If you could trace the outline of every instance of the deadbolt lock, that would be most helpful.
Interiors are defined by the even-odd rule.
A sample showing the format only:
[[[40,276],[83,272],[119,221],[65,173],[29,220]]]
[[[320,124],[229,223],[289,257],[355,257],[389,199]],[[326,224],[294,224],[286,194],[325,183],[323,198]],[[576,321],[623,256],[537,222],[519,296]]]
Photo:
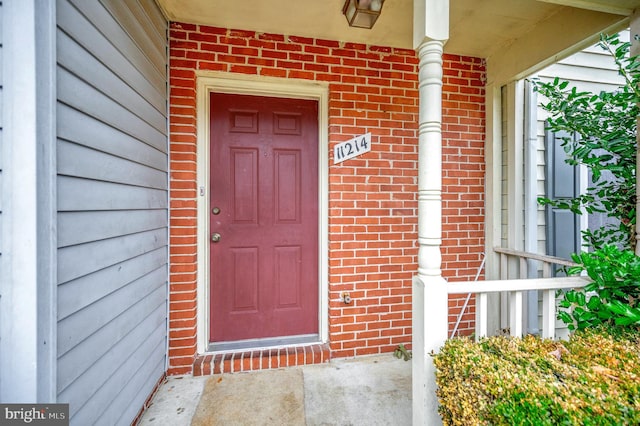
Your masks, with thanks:
[[[212,209],[212,213],[215,215],[216,215],[220,214],[221,210],[219,209],[221,208],[215,207]]]

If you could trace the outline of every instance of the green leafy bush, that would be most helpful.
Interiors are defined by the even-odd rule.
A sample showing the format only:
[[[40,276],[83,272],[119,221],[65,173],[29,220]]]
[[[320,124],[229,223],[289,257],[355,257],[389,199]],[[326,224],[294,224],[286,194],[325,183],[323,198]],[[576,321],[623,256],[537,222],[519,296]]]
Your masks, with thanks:
[[[567,155],[566,162],[573,165],[583,164],[590,172],[591,183],[585,192],[575,198],[566,200],[551,200],[547,198],[539,198],[540,204],[547,204],[579,214],[585,211],[589,213],[600,212],[618,220],[598,229],[583,231],[584,244],[594,248],[600,248],[605,244],[616,244],[633,249],[635,244],[635,222],[636,182],[635,178],[637,117],[640,112],[640,57],[629,57],[630,43],[619,40],[618,35],[601,37],[600,46],[610,54],[620,74],[624,79],[624,84],[615,91],[595,93],[580,91],[558,78],[550,82],[534,81],[534,88],[547,100],[540,105],[550,114],[548,128],[555,132],[566,131],[568,135],[579,134],[579,138],[575,139],[570,136],[562,138],[562,145]]]
[[[640,323],[640,258],[628,250],[621,250],[612,245],[606,245],[599,250],[572,255],[574,262],[580,264],[568,270],[568,274],[577,274],[585,270],[592,282],[582,289],[565,292],[559,306],[565,309],[558,312],[558,317],[567,324],[570,329],[582,329],[604,324],[609,325],[626,326]]]
[[[544,340],[531,336],[520,339],[500,336],[484,339],[477,343],[465,338],[448,340],[440,353],[434,356],[441,416],[445,425],[640,425],[640,340],[637,331],[618,331],[610,334],[610,330],[599,328],[576,332],[568,342]]]

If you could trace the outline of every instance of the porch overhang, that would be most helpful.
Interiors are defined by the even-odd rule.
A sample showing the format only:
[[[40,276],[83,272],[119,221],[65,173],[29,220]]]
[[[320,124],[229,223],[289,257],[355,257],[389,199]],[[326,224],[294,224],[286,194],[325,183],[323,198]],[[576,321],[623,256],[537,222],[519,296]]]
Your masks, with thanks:
[[[483,58],[487,60],[488,82],[502,83],[527,74],[593,43],[601,32],[615,32],[629,25],[629,17],[632,11],[640,6],[640,0],[496,0],[453,0],[449,7],[449,37],[444,49],[445,53]],[[216,0],[158,0],[169,20],[268,33],[275,33],[411,49],[417,48],[421,40],[414,40],[414,0],[397,0],[386,2],[383,13],[372,30],[349,27],[342,13],[343,0],[308,1],[270,0],[255,2]]]

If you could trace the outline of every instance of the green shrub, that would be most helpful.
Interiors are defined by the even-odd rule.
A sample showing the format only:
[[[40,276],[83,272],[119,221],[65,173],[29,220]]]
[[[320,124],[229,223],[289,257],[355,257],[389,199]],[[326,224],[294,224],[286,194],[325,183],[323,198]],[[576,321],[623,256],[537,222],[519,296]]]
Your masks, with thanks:
[[[568,291],[563,294],[560,307],[566,309],[558,311],[558,316],[571,330],[603,325],[626,326],[640,324],[640,258],[629,250],[622,250],[612,245],[606,245],[597,251],[571,255],[578,266],[569,269],[567,273],[571,275],[585,271],[592,281],[582,289]]]
[[[611,330],[599,328],[575,332],[568,342],[545,340],[530,336],[524,338],[494,337],[484,339],[477,343],[465,338],[448,340],[440,353],[434,356],[441,416],[445,425],[640,425],[640,334],[635,330]]]

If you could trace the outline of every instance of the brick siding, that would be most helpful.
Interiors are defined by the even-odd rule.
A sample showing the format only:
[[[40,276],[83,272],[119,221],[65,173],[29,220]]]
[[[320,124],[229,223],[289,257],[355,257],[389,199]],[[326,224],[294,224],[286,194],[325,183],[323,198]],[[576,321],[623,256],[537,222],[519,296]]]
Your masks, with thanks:
[[[393,351],[400,342],[408,346],[411,341],[411,280],[416,271],[417,245],[417,124],[418,116],[417,57],[413,50],[209,27],[172,22],[170,33],[170,186],[171,194],[169,374],[190,373],[196,353],[196,213],[196,103],[195,70],[204,70],[326,82],[329,88],[329,333],[330,357],[344,357]],[[484,64],[480,59],[445,55],[443,121],[443,274],[449,280],[470,280],[475,276],[484,248]],[[333,166],[332,153],[335,144],[367,132],[372,132],[372,152]],[[473,327],[474,307],[472,302],[459,328],[467,334]],[[463,299],[450,300],[450,322],[454,323]],[[341,293],[350,292],[353,302],[348,306],[340,301]]]

